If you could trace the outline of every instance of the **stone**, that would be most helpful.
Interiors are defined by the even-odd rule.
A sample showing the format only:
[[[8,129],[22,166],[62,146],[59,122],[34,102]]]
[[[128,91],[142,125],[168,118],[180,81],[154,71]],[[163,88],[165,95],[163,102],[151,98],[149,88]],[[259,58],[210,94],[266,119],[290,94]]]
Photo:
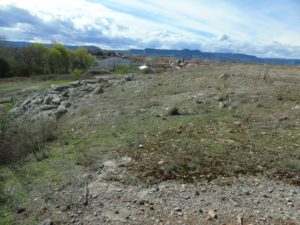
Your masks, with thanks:
[[[104,91],[102,87],[96,87],[93,92],[93,95],[97,95],[103,93]]]
[[[41,111],[44,111],[56,109],[58,106],[56,105],[42,105],[40,108]]]
[[[293,110],[296,110],[300,109],[300,105],[295,105],[297,106],[293,107]]]
[[[49,219],[47,219],[41,223],[39,224],[42,225],[53,225],[53,221]]]
[[[217,215],[215,211],[215,210],[210,209],[208,212],[208,218],[206,219],[211,220],[217,219]]]
[[[224,108],[228,107],[229,103],[228,105],[228,102],[224,101],[223,102],[219,102],[219,108]]]
[[[51,90],[47,90],[45,94],[48,95],[60,94],[60,92],[58,91]]]
[[[178,207],[177,207],[172,210],[175,212],[182,212],[182,209]]]
[[[0,98],[0,104],[7,103],[12,103],[13,102],[13,98],[11,97],[7,97],[3,98]]]
[[[95,80],[85,80],[85,83],[90,84],[96,84],[98,82],[95,78]]]
[[[51,102],[53,98],[53,96],[49,95],[45,97],[43,102],[45,103],[43,104],[51,104]]]
[[[80,81],[72,81],[74,82],[70,82],[69,85],[73,86],[71,87],[76,87],[80,86]]]
[[[56,104],[60,104],[62,100],[59,96],[55,95],[54,97],[53,95],[52,102],[52,103]]]
[[[62,85],[64,84],[60,85],[54,84],[55,85],[51,85],[51,89],[55,91],[61,92],[65,90],[70,88],[72,86],[70,85]]]
[[[14,114],[16,114],[20,112],[19,108],[17,107],[15,107],[11,109],[7,112]],[[1,110],[1,106],[0,108]]]
[[[43,103],[43,99],[38,97],[34,99],[31,101],[31,104],[37,105]]]
[[[61,117],[63,115],[69,111],[63,106],[59,106],[55,112],[56,113],[54,113],[57,119]]]
[[[124,222],[124,223],[127,222],[127,221],[130,217],[130,212],[126,209],[117,209],[119,210],[111,211],[105,211],[103,212],[103,216],[104,216],[110,219],[111,220],[115,221]],[[119,213],[116,213],[117,212]]]
[[[228,73],[224,73],[219,76],[220,79],[224,79],[229,78],[230,75]]]
[[[67,101],[64,101],[60,104],[66,108],[69,108],[72,104],[71,103]]]

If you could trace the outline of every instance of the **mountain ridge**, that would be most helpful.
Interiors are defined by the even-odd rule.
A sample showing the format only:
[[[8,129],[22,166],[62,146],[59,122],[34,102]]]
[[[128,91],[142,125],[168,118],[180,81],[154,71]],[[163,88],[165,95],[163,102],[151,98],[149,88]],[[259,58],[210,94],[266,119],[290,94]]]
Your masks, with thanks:
[[[211,61],[224,62],[238,62],[247,63],[268,64],[289,65],[291,66],[300,65],[300,59],[271,58],[263,58],[251,55],[240,53],[232,53],[210,52],[203,52],[199,50],[181,49],[183,50],[169,49],[164,49],[147,48],[143,49],[139,49],[119,50],[110,50],[117,53],[133,55],[140,55],[152,57],[172,57],[190,59],[207,60]],[[4,46],[15,47],[25,47],[33,44],[32,42],[18,41],[1,41],[0,45]],[[85,48],[89,50],[103,50],[97,46],[89,45],[84,46],[76,45],[64,45],[67,49],[74,50],[80,48]],[[52,44],[40,43],[49,48]]]

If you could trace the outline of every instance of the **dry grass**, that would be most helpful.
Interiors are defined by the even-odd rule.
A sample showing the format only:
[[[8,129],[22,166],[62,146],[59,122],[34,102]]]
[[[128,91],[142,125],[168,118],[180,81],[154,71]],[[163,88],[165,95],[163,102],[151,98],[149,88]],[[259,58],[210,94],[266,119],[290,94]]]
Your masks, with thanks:
[[[12,164],[23,162],[28,154],[33,153],[36,159],[40,160],[47,157],[46,152],[46,144],[56,138],[58,134],[58,129],[57,124],[53,121],[44,120],[40,120],[33,122],[28,122],[15,118],[11,115],[5,111],[1,111],[0,114],[0,164]]]

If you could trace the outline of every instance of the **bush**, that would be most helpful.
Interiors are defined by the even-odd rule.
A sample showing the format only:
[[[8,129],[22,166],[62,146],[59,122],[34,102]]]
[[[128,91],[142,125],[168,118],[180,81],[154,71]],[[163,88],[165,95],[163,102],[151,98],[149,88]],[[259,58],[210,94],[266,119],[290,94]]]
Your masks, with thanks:
[[[84,71],[76,68],[76,70],[75,68],[72,72],[72,75],[78,79],[80,78]]]
[[[36,159],[40,160],[46,157],[45,148],[47,143],[54,140],[58,134],[58,127],[56,123],[52,121],[46,120],[39,120],[32,123],[23,121],[13,118],[11,114],[4,110],[0,111],[0,164],[9,164],[18,162],[22,162],[28,154],[33,153]]]
[[[124,65],[116,67],[114,71],[119,74],[126,74],[130,73],[134,71],[132,66],[130,65]]]

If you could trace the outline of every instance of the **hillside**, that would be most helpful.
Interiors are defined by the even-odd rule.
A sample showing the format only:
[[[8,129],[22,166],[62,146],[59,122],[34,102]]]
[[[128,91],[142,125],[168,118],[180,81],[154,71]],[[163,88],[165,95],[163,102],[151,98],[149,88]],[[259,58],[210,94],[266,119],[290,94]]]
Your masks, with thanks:
[[[78,82],[71,77],[55,76],[55,80],[46,81],[27,78],[20,80],[0,79],[1,108],[6,108],[22,121],[29,121],[32,126],[26,133],[32,132],[33,124],[45,119],[56,125],[58,134],[37,151],[38,157],[30,153],[20,164],[4,165],[0,169],[1,187],[0,224],[54,224],[155,224],[264,225],[268,224],[283,225],[299,225],[300,217],[300,131],[300,67],[235,64],[208,64],[198,68],[169,71],[158,74],[114,74],[89,78],[83,77]]]

